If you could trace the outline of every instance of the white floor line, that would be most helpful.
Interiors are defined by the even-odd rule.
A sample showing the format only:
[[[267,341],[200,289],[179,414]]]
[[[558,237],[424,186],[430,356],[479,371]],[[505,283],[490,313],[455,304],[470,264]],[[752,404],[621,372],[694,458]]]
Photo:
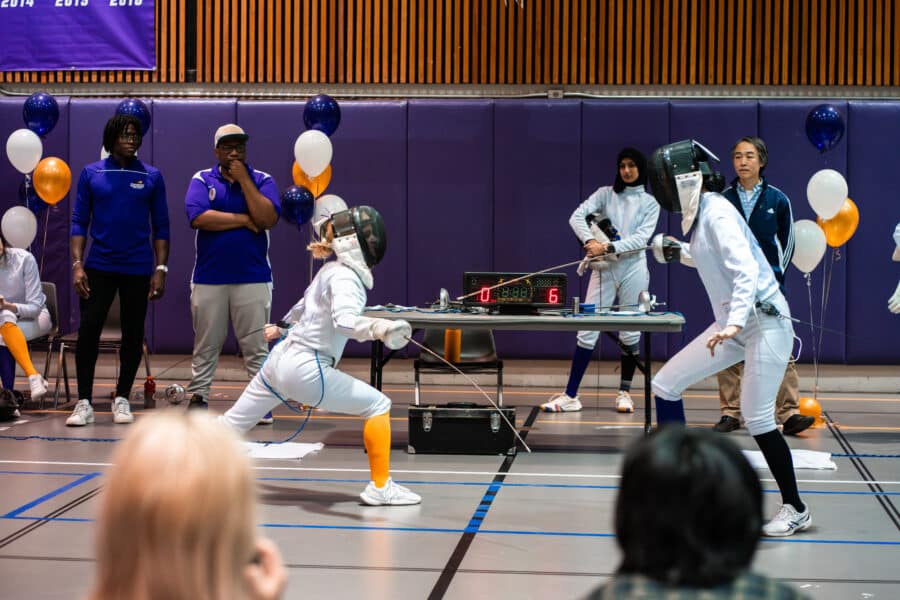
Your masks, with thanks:
[[[519,478],[549,478],[572,479],[620,479],[619,474],[564,473],[512,472],[506,474],[506,479]],[[274,471],[332,473],[369,473],[369,468],[350,468],[259,466],[253,468],[259,471]],[[497,471],[418,470],[391,469],[394,474],[420,475],[496,476]],[[845,485],[856,486],[874,484],[883,485],[900,485],[900,481],[864,481],[860,480],[798,479],[798,484]],[[0,460],[0,464],[20,464],[56,466],[74,466],[107,467],[113,463],[88,462]],[[775,482],[774,478],[760,478],[761,482]]]

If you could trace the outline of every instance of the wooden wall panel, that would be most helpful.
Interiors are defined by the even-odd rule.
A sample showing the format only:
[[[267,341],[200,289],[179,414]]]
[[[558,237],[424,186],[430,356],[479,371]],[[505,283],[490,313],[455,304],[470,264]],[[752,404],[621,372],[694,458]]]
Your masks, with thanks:
[[[0,83],[266,83],[379,84],[698,85],[813,85],[900,86],[900,0],[156,0],[157,71],[0,72]]]

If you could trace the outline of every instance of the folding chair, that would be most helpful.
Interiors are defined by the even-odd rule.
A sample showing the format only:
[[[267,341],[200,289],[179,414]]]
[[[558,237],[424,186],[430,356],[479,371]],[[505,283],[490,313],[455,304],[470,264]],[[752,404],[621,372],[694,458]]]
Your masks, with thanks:
[[[485,329],[470,329],[461,331],[460,354],[460,361],[453,363],[462,372],[468,374],[497,372],[497,404],[502,407],[503,362],[497,355],[492,331]],[[427,352],[422,352],[414,362],[415,406],[420,404],[420,373],[455,373],[455,371]],[[443,357],[444,351],[444,329],[425,329],[423,345]]]

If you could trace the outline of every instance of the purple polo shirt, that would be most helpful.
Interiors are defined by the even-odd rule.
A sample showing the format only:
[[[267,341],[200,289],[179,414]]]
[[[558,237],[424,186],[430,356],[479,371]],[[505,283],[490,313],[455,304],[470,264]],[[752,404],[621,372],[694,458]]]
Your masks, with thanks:
[[[273,281],[268,257],[269,237],[268,231],[256,233],[245,227],[222,231],[209,231],[198,229],[196,233],[196,258],[192,281],[198,284],[227,284],[260,283]],[[198,172],[192,178],[185,197],[185,209],[189,222],[208,210],[233,213],[249,213],[245,197],[238,182],[230,183],[222,176],[218,165]],[[280,215],[279,193],[275,181],[269,174],[255,170],[247,165],[248,173],[261,193],[273,203],[276,213]]]

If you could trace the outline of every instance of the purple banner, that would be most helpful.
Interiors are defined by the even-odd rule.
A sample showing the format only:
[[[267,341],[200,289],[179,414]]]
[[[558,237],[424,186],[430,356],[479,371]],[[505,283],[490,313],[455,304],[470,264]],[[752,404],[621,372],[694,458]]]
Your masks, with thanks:
[[[153,70],[156,66],[154,14],[154,0],[0,0],[0,71],[119,70]]]

